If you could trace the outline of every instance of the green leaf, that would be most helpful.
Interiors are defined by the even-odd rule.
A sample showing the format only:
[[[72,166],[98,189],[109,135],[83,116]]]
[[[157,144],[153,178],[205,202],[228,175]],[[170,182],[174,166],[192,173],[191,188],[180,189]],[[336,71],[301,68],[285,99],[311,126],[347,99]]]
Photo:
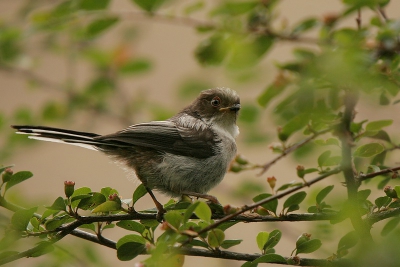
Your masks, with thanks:
[[[60,213],[60,210],[54,210],[48,209],[44,211],[41,217],[42,221],[43,220],[50,216],[54,216],[59,213]]]
[[[311,253],[317,250],[321,247],[322,244],[320,240],[318,239],[313,239],[302,243],[297,247],[296,248],[296,255],[300,253]]]
[[[379,154],[385,150],[384,146],[379,143],[370,143],[361,146],[357,148],[353,155],[355,157],[371,157],[376,155]]]
[[[148,192],[146,188],[143,184],[140,184],[135,190],[133,194],[132,201],[133,201],[133,205],[141,198],[148,193]]]
[[[219,34],[215,34],[210,37],[199,44],[195,51],[195,55],[200,64],[207,66],[208,65],[220,65],[226,57],[231,47],[229,42],[229,38],[225,35]]]
[[[397,196],[400,196],[400,185],[396,185],[394,188],[395,192],[396,192]]]
[[[252,262],[253,264],[264,263],[280,263],[285,264],[286,262],[285,258],[280,255],[272,253],[271,254],[267,254],[262,256],[258,258]]]
[[[272,248],[276,246],[279,242],[281,238],[282,234],[282,232],[281,231],[276,229],[269,233],[268,241],[264,244],[263,250],[267,250]]]
[[[331,145],[340,146],[339,141],[338,139],[334,138],[329,138],[325,140],[321,139],[315,140],[314,143],[318,145],[324,146]]]
[[[54,230],[70,220],[73,220],[73,218],[71,218],[71,216],[65,214],[65,215],[54,217],[56,218],[51,219],[46,221],[45,226],[46,230],[50,230],[48,231]]]
[[[53,251],[54,249],[54,247],[53,242],[49,241],[42,241],[38,243],[36,247],[35,245],[35,252],[30,255],[30,257],[38,257],[42,255],[44,255]]]
[[[378,131],[385,127],[390,126],[393,122],[393,120],[381,120],[377,121],[369,122],[366,126],[366,131]]]
[[[400,217],[398,217],[390,220],[386,223],[381,232],[382,237],[387,235],[397,227],[400,222]]]
[[[62,211],[66,211],[66,206],[65,201],[62,197],[58,197],[50,207],[47,207],[48,209]]]
[[[385,207],[390,204],[391,200],[391,198],[387,196],[382,196],[384,197],[379,197],[375,200],[375,204],[378,208],[379,210],[381,207]]]
[[[105,9],[108,7],[110,0],[80,0],[79,3],[79,8],[85,10],[90,10],[90,11],[94,10],[98,10]]]
[[[389,135],[386,131],[380,130],[381,131],[366,132],[365,131],[364,136],[368,136],[374,139],[382,140],[387,142],[391,142],[390,136]]]
[[[320,204],[327,195],[331,192],[334,187],[334,185],[329,185],[331,186],[328,186],[323,189],[317,194],[316,199],[316,203],[319,204]]]
[[[74,192],[71,197],[71,201],[78,200],[76,199],[81,199],[83,198],[79,198],[79,196],[83,196],[87,197],[88,196],[90,197],[89,193],[91,193],[91,189],[88,187],[80,187],[82,188],[75,189]],[[78,197],[78,198],[74,198],[74,197]]]
[[[276,214],[276,212],[278,204],[278,200],[276,199],[273,200],[261,205],[264,208],[268,210],[274,212],[272,213]],[[273,195],[268,193],[265,193],[258,195],[255,197],[253,199],[254,202],[258,202],[262,200],[272,196]]]
[[[293,204],[295,205],[290,205],[287,210],[287,213],[301,209],[299,208],[301,207],[297,204]]]
[[[162,4],[166,2],[166,0],[130,0],[142,9],[147,12],[151,13],[157,10]]]
[[[319,156],[317,162],[318,160],[318,166],[323,167],[321,166],[325,166],[324,163],[330,158],[331,152],[332,151],[328,150],[324,152]]]
[[[6,184],[5,190],[7,191],[7,190],[16,185],[32,177],[33,175],[31,172],[27,171],[19,171],[21,172],[14,173],[11,178]]]
[[[112,201],[107,201],[99,205],[91,211],[92,213],[107,212],[113,211],[117,211],[121,210],[121,204],[120,202]]]
[[[77,207],[80,209],[85,210],[87,210],[92,209],[105,202],[106,202],[107,199],[106,198],[103,194],[95,192],[90,198],[85,198],[80,201]]]
[[[371,194],[371,190],[369,189],[364,189],[366,190],[361,190],[357,192],[357,199],[362,200],[367,200],[368,196]]]
[[[281,82],[280,84],[278,80],[267,87],[264,91],[258,98],[257,100],[260,105],[265,108],[273,98],[274,98],[281,94],[287,86],[286,87],[287,83],[285,82]]]
[[[209,248],[208,244],[202,241],[195,239],[193,239],[190,243],[190,245],[195,246],[197,246],[205,248],[209,249],[207,248]]]
[[[299,114],[294,117],[283,126],[280,131],[279,130],[278,136],[281,141],[285,141],[294,133],[302,129],[302,128],[306,126],[310,119],[308,114]]]
[[[244,240],[238,239],[234,239],[236,240],[224,240],[221,245],[222,248],[227,249],[231,247],[235,246],[241,243]]]
[[[247,262],[245,262],[245,263],[240,266],[243,267],[256,267],[259,265],[257,263]]]
[[[284,208],[284,209],[289,207],[293,205],[299,205],[305,198],[307,194],[303,191],[299,192],[298,192],[292,195],[285,201],[283,206]]]
[[[117,247],[117,255],[118,259],[122,261],[126,261],[131,260],[137,256],[145,250],[145,240],[143,237],[136,235],[127,235],[118,240],[116,247]]]
[[[229,221],[221,223],[219,226],[216,227],[219,229],[223,231],[224,231],[231,227],[239,222],[240,221]]]
[[[34,229],[39,230],[40,226],[40,223],[38,218],[34,217],[33,216],[30,220],[30,222]]]
[[[223,231],[219,229],[212,229],[208,234],[208,242],[210,246],[215,248],[220,247],[223,242],[225,238],[225,235]]]
[[[137,59],[129,61],[120,67],[119,70],[122,74],[138,74],[146,72],[150,70],[152,65],[151,64],[149,60],[145,59]]]
[[[13,229],[20,231],[25,231],[32,217],[37,210],[37,207],[33,207],[35,208],[28,209],[24,209],[18,210],[15,212],[11,218],[11,222]]]
[[[295,26],[292,32],[293,36],[294,35],[298,34],[303,33],[317,26],[318,24],[318,20],[315,18],[311,18],[304,20],[299,23],[299,24]]]
[[[276,190],[277,192],[280,191],[285,190],[291,187],[294,187],[302,185],[302,183],[293,181],[292,182],[285,184],[281,186]]]
[[[198,201],[194,203],[189,206],[186,210],[183,217],[183,223],[185,224],[189,220],[197,206],[199,205],[200,201]]]
[[[267,232],[259,232],[256,238],[257,244],[259,249],[262,250],[264,249],[264,245],[265,245],[269,238],[269,233]]]
[[[103,18],[96,20],[92,22],[87,26],[86,31],[85,33],[88,38],[93,38],[101,34],[115,24],[119,19],[116,17],[110,17],[108,18]]]
[[[255,38],[235,38],[235,42],[231,46],[232,49],[227,61],[227,67],[235,70],[248,68],[258,63],[262,59],[264,54],[271,48],[274,43],[274,37],[266,35],[262,35]]]
[[[170,210],[172,211],[168,211],[164,216],[164,219],[170,224],[178,230],[183,220],[183,216],[181,212],[177,210]]]
[[[199,202],[199,203],[196,208],[194,212],[198,218],[199,218],[207,222],[209,222],[211,219],[211,211],[208,205],[204,202]]]
[[[356,231],[352,231],[348,233],[341,238],[338,244],[338,252],[341,250],[345,250],[349,249],[353,247],[357,244],[359,239],[357,234]]]
[[[142,234],[145,230],[146,229],[145,226],[135,221],[129,220],[123,220],[125,221],[120,221],[116,223],[117,226],[127,230],[134,231],[139,233]]]

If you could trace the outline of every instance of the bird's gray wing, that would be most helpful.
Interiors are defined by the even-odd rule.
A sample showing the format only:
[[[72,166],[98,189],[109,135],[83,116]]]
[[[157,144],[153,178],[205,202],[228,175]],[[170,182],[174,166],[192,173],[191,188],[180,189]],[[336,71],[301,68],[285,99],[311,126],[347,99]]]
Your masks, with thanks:
[[[155,122],[144,123],[133,125],[119,132],[113,134],[96,137],[93,139],[105,142],[111,145],[113,144],[120,145],[130,145],[154,149],[160,151],[174,154],[199,158],[206,158],[215,155],[215,146],[218,141],[215,138],[214,132],[208,127],[188,127],[188,125],[177,124],[171,121],[153,121]]]

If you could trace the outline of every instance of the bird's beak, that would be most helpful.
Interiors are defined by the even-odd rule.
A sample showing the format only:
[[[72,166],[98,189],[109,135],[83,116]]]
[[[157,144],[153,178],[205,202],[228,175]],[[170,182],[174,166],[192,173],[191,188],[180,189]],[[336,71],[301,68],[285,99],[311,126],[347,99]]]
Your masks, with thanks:
[[[234,105],[230,107],[220,108],[219,111],[235,111],[235,112],[240,110],[241,106],[240,104],[234,104]]]

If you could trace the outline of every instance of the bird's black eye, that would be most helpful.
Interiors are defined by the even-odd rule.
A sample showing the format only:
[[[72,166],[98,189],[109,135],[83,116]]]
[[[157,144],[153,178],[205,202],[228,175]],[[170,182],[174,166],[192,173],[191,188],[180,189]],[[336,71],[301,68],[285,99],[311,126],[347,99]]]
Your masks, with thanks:
[[[220,105],[221,101],[219,97],[218,96],[214,97],[211,101],[211,105],[215,107],[218,107]]]

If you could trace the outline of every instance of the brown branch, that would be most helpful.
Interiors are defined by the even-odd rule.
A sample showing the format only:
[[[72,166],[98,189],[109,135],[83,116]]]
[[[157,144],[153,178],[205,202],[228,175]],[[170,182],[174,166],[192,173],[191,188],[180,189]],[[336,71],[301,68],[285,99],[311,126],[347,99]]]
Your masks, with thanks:
[[[364,220],[367,224],[371,226],[376,223],[382,220],[400,215],[400,208],[396,208],[388,210],[375,212],[367,216]]]
[[[377,172],[366,174],[361,174],[357,179],[360,181],[362,181],[373,178],[377,176],[389,173],[393,173],[399,170],[400,170],[400,167],[394,167],[396,168],[391,168],[382,170]]]
[[[379,7],[377,9],[378,12],[382,17],[385,21],[386,22],[390,21],[389,20],[388,16],[386,14],[385,10],[383,8]]]
[[[255,203],[254,204],[243,207],[241,210],[234,213],[226,216],[224,217],[220,220],[204,228],[197,233],[201,234],[215,228],[224,222],[228,221],[247,211],[251,210],[260,206],[273,200],[282,198],[283,197],[299,190],[305,187],[309,187],[309,186],[334,174],[338,174],[341,170],[338,168],[331,171],[325,173],[304,184],[288,189],[280,193],[267,198]]]
[[[270,161],[260,166],[262,169],[262,170],[259,175],[261,175],[265,173],[271,166],[284,157],[290,153],[303,146],[308,143],[314,139],[318,136],[326,133],[330,131],[331,129],[329,128],[313,134],[313,135],[288,147],[279,155]]]
[[[172,248],[171,251],[172,252],[184,255],[193,256],[197,256],[213,258],[225,259],[241,261],[253,261],[263,255],[257,254],[239,253],[235,252],[225,251],[212,251],[203,249],[184,247],[179,248]],[[318,259],[300,258],[299,266],[351,266],[351,261],[344,259],[333,261],[322,259]],[[106,242],[101,241],[96,235],[88,233],[84,231],[76,230],[70,234],[92,242],[114,249],[116,249],[116,242],[108,239],[104,239],[108,241]],[[149,253],[147,252],[142,253],[142,255],[149,255]],[[289,257],[285,257],[284,256],[285,260],[289,260]],[[281,264],[283,263],[275,262]]]
[[[361,17],[361,9],[358,9],[357,14],[356,21],[358,30],[361,30],[361,25],[362,27],[361,22],[362,22]]]
[[[356,172],[353,165],[352,152],[353,141],[354,141],[350,127],[354,117],[355,108],[358,98],[357,92],[347,90],[344,97],[344,104],[345,108],[342,119],[342,122],[340,126],[339,136],[341,141],[342,153],[342,161],[341,166],[346,184],[348,199],[349,210],[352,210],[349,214],[350,219],[355,230],[361,239],[363,239],[367,242],[372,242],[372,237],[370,233],[370,228],[366,223],[362,221],[361,215],[358,204],[357,194],[360,183],[356,178]]]

